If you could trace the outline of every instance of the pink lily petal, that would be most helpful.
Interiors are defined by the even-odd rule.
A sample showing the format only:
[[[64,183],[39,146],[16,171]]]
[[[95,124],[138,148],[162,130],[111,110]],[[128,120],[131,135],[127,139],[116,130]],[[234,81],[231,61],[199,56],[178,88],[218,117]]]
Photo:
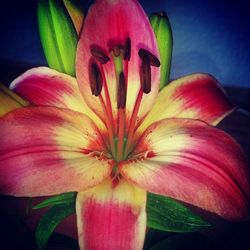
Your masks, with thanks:
[[[86,116],[80,113],[67,110],[49,107],[33,107],[31,108],[22,108],[9,113],[0,120],[0,136],[1,140],[0,155],[0,193],[18,196],[37,196],[52,195],[65,192],[76,191],[82,191],[99,183],[110,174],[112,165],[105,155],[105,148],[100,134],[94,123]]]
[[[215,78],[210,75],[204,74],[192,74],[173,81],[160,92],[151,111],[144,121],[139,130],[143,130],[154,122],[167,118],[183,118],[198,119],[213,125],[217,125],[223,118],[234,110],[233,105],[229,101],[224,91]]]
[[[76,207],[78,231],[78,238],[80,249],[103,250],[111,249],[128,250],[136,250],[142,249],[143,245],[146,228],[146,215],[145,211],[146,201],[146,191],[140,189],[130,184],[123,179],[117,182],[113,182],[109,179],[94,188],[83,192],[78,193],[76,201]]]
[[[14,90],[17,94],[29,101],[32,105],[45,106],[50,106],[62,108],[66,108],[70,109],[74,111],[81,112],[87,115],[93,119],[98,126],[104,127],[104,126],[98,117],[89,109],[84,100],[80,92],[77,84],[76,79],[66,74],[61,73],[55,70],[45,67],[38,67],[29,70],[24,73],[17,78],[11,83],[10,88]]]
[[[138,54],[139,49],[143,48],[149,51],[159,59],[159,56],[155,38],[153,31],[147,17],[138,2],[134,0],[100,0],[95,2],[90,8],[86,17],[77,50],[76,73],[80,88],[87,104],[101,117],[105,116],[100,102],[100,98],[92,95],[90,84],[90,77],[89,70],[92,62],[96,62],[103,71],[103,76],[106,80],[111,102],[112,110],[115,118],[117,115],[117,99],[118,81],[115,70],[112,49],[117,45],[124,46],[129,37],[131,41],[131,56],[129,61],[125,60],[122,62],[125,65],[128,61],[128,69],[124,66],[124,74],[127,81],[127,94],[126,111],[129,118],[135,104],[138,93],[141,88],[140,77],[140,70],[141,60]],[[159,68],[155,67],[151,67],[151,92],[143,95],[138,117],[143,117],[151,108],[158,93],[160,72]],[[107,63],[101,64],[92,57],[90,49],[94,46],[101,49],[110,59]],[[108,102],[105,93],[104,85],[101,93],[106,103]]]
[[[203,122],[185,119],[166,119],[155,123],[150,126],[142,137],[140,142],[136,148],[134,158],[125,162],[120,164],[119,168],[122,175],[140,187],[154,193],[169,196],[178,200],[188,203],[217,214],[227,219],[241,219],[249,216],[249,200],[250,196],[249,175],[246,168],[246,161],[245,156],[240,147],[229,135],[222,131],[212,127]]]

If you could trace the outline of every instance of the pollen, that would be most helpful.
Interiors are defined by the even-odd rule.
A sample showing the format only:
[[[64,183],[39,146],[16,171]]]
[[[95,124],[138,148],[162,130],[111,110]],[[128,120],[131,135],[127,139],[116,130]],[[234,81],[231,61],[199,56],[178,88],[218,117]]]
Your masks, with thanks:
[[[92,63],[90,67],[90,71],[89,75],[91,91],[92,91],[92,95],[99,96],[101,92],[103,83],[103,80],[101,72],[99,67],[96,63]]]
[[[129,62],[131,55],[131,42],[130,38],[127,38],[125,43],[125,47],[124,60],[128,60]]]
[[[159,59],[150,52],[145,49],[141,48],[138,53],[138,54],[142,61],[147,61],[151,66],[158,67],[160,66],[160,62]]]
[[[102,49],[95,45],[92,45],[91,48],[91,54],[98,62],[102,64],[106,64],[109,60],[110,62],[110,59]]]
[[[150,93],[151,89],[151,71],[150,64],[148,60],[143,60],[140,69],[140,75],[141,87],[144,93],[146,94]]]
[[[147,94],[151,92],[151,66],[158,67],[160,66],[160,62],[159,59],[150,52],[148,50],[141,48],[138,52],[138,54],[140,58],[142,61],[140,68],[140,75],[141,87],[143,91],[143,93]]]
[[[124,109],[126,105],[126,98],[127,94],[126,85],[125,77],[123,72],[121,72],[119,76],[118,91],[117,102],[117,106],[118,110],[120,108]]]

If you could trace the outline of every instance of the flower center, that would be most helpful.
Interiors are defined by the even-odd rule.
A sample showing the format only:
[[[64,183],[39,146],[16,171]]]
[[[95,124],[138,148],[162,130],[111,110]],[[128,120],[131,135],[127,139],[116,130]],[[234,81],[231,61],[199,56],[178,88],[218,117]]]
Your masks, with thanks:
[[[159,60],[151,53],[145,49],[141,48],[138,52],[138,57],[141,58],[139,67],[140,71],[140,86],[132,112],[127,112],[126,107],[126,102],[129,97],[127,94],[128,80],[128,66],[131,58],[131,41],[129,37],[122,44],[117,43],[108,48],[107,52],[102,48],[96,45],[92,45],[90,49],[92,56],[90,60],[89,75],[91,91],[92,91],[93,98],[99,98],[104,114],[104,122],[108,133],[107,150],[111,153],[113,158],[117,163],[121,161],[129,158],[136,144],[135,134],[137,127],[138,114],[140,107],[143,95],[151,92],[151,66],[157,67],[161,66]],[[116,105],[116,110],[112,109],[111,100],[111,89],[107,80],[109,77],[108,73],[104,69],[104,65],[109,63],[112,64],[116,80],[116,91],[115,95]]]

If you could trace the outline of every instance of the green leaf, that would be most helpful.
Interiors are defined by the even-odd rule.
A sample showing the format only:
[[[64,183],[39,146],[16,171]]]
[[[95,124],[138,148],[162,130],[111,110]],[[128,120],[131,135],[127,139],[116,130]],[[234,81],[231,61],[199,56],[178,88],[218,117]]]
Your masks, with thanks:
[[[75,76],[75,61],[77,41],[78,40],[76,31],[72,21],[68,12],[64,5],[63,0],[40,0],[38,3],[38,24],[41,42],[48,64],[52,68],[64,73]]]
[[[172,232],[193,232],[198,231],[212,226],[196,214],[195,214],[188,208],[179,202],[171,198],[158,195],[150,193],[148,193],[147,210],[147,223],[148,227],[155,229]]]
[[[160,89],[161,89],[166,85],[170,82],[169,81],[171,66],[172,51],[173,45],[172,31],[170,23],[167,16],[165,12],[158,12],[160,13],[155,13],[150,16],[150,22],[155,34],[157,42],[160,55],[161,68]]]
[[[55,205],[64,204],[74,203],[75,202],[76,194],[75,192],[69,192],[71,193],[66,193],[55,196],[52,197],[45,200],[33,207],[33,209],[38,209],[43,208],[47,206]]]
[[[56,205],[52,206],[42,217],[37,226],[36,231],[36,239],[39,250],[40,250],[44,249],[49,239],[55,228],[59,225],[61,221],[70,215],[75,213],[75,207],[74,203],[67,203],[69,204],[64,204]]]

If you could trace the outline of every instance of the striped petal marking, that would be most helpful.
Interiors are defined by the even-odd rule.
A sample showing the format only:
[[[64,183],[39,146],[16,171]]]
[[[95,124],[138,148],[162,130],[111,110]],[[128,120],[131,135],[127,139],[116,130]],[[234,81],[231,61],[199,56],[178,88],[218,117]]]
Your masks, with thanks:
[[[1,140],[0,155],[0,193],[16,196],[38,196],[51,195],[73,191],[81,191],[96,185],[111,174],[112,162],[105,149],[105,145],[97,127],[88,117],[83,114],[63,109],[44,107],[32,107],[28,108],[21,108],[9,113],[0,120],[0,136]]]
[[[194,74],[182,77],[172,82],[161,90],[152,109],[138,130],[143,131],[152,123],[167,118],[181,118],[196,119],[204,121],[212,125],[217,125],[223,118],[234,110],[234,106],[229,101],[224,91],[217,81],[213,76],[207,74],[203,74]]]
[[[250,197],[249,174],[247,170],[247,162],[244,153],[238,144],[228,135],[222,131],[197,120],[179,119],[166,119],[161,121],[154,123],[146,130],[129,159],[119,164],[119,170],[122,175],[131,182],[140,187],[154,193],[165,195],[190,204],[211,212],[228,219],[241,219],[249,217],[249,199]]]
[[[113,249],[126,250],[141,250],[143,246],[146,227],[146,215],[145,211],[146,201],[146,192],[122,179],[118,182],[108,178],[107,180],[95,187],[86,191],[77,193],[76,207],[78,231],[78,239],[81,250],[85,249],[96,250],[109,250]]]
[[[85,102],[81,94],[77,83],[75,78],[68,75],[46,67],[36,67],[38,68],[33,68],[27,71],[14,80],[10,85],[10,89],[11,89],[20,96],[29,101],[31,105],[42,106],[49,106],[61,108],[66,108],[74,111],[81,112],[89,116],[100,127],[104,130],[104,125],[100,119],[95,115]]]

